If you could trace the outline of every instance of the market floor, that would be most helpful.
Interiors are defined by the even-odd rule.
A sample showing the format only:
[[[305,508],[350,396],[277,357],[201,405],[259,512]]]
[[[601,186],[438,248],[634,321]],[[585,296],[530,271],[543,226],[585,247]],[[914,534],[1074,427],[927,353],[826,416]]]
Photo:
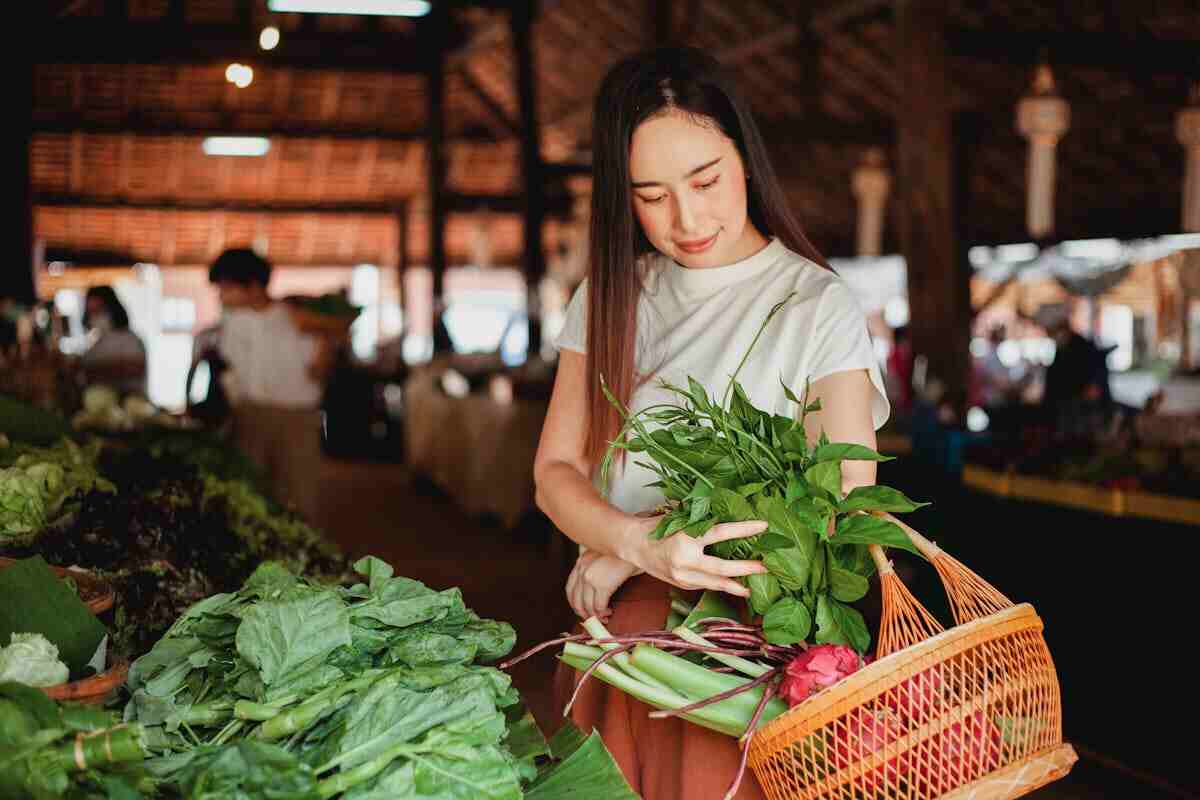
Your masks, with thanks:
[[[398,572],[438,588],[461,586],[467,604],[483,616],[508,621],[516,627],[518,651],[554,637],[574,625],[574,618],[561,591],[568,567],[566,542],[540,516],[532,514],[511,532],[494,521],[470,518],[426,481],[414,478],[403,465],[325,460],[321,471],[318,523],[350,556],[373,554],[390,562]],[[1148,778],[1139,778],[1090,753],[1079,762],[1068,777],[1027,796],[1039,800],[1092,800],[1096,798],[1155,800],[1194,796]],[[513,668],[514,681],[545,731],[555,730],[561,718],[551,702],[550,681],[556,662],[550,650]]]

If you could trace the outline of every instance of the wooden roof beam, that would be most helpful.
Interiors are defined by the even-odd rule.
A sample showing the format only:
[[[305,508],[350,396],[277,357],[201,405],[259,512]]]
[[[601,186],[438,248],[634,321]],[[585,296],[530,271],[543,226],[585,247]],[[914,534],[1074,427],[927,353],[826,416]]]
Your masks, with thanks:
[[[1166,40],[1143,35],[1130,36],[1078,31],[1066,32],[1035,32],[951,28],[947,30],[948,47],[953,55],[1004,64],[1032,67],[1041,62],[1044,53],[1052,65],[1087,67],[1134,75],[1157,74],[1171,74],[1200,80],[1200,40]]]
[[[34,195],[33,202],[34,207],[77,209],[130,209],[169,212],[199,211],[286,215],[296,214],[341,215],[355,214],[392,216],[411,198],[404,198],[383,202],[344,202],[334,201],[293,205],[256,203],[243,201],[164,199],[141,199],[137,198],[39,193]],[[448,192],[446,200],[449,212],[467,214],[488,210],[494,213],[520,214],[524,207],[524,199],[519,195]],[[571,197],[546,196],[545,203],[547,215],[566,219],[571,214]]]
[[[408,131],[389,131],[371,127],[353,128],[334,124],[318,127],[264,128],[254,124],[240,125],[237,112],[228,114],[229,124],[218,126],[192,126],[175,123],[160,123],[141,115],[132,114],[124,120],[89,119],[83,114],[68,114],[43,117],[34,121],[33,134],[51,134],[78,133],[92,135],[115,135],[128,134],[150,136],[183,136],[202,137],[224,135],[259,136],[268,138],[295,139],[371,140],[400,142],[423,141],[429,136],[425,128]],[[476,131],[469,130],[452,137],[448,137],[448,141],[495,142],[494,136]]]
[[[177,64],[240,61],[255,66],[308,70],[425,73],[437,47],[459,47],[467,36],[462,26],[448,25],[447,39],[439,43],[418,24],[411,35],[365,31],[342,33],[297,30],[288,33],[285,46],[264,52],[258,45],[258,32],[251,26],[236,24],[179,24],[173,21],[137,21],[79,20],[68,18],[44,27],[39,35],[56,46],[35,52],[35,63]]]

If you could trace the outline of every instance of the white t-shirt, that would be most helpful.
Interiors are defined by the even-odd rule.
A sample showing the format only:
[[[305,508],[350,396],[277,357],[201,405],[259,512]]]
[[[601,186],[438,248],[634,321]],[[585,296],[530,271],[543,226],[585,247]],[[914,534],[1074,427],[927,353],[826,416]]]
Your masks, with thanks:
[[[866,369],[873,387],[872,415],[876,430],[886,422],[890,411],[884,384],[862,310],[841,277],[789,250],[776,238],[761,251],[739,262],[718,268],[688,269],[657,253],[649,263],[638,309],[637,372],[654,376],[635,391],[630,403],[634,412],[656,403],[679,403],[681,398],[659,387],[659,377],[686,388],[688,377],[695,378],[718,403],[734,371],[772,307],[794,292],[789,304],[772,320],[737,377],[755,407],[790,417],[799,410],[784,394],[780,379],[801,397],[807,380],[815,381],[837,372]],[[658,477],[629,458],[624,469],[613,471],[610,501],[624,511],[634,513],[654,508],[664,500],[661,490],[647,486]],[[556,346],[586,353],[587,281],[583,282],[571,300]]]
[[[315,356],[317,343],[314,337],[302,333],[297,329],[287,308],[281,303],[273,303],[262,310],[240,309],[231,310],[222,322],[219,337],[219,351],[230,367],[224,374],[224,387],[232,404],[251,404],[296,409],[315,409],[320,405],[322,386],[309,375],[308,369]]]

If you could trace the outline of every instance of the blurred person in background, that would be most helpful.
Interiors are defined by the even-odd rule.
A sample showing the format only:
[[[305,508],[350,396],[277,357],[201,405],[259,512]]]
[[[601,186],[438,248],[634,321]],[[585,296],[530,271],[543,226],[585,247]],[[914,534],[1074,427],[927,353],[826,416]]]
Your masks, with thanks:
[[[893,332],[893,345],[886,362],[887,376],[889,392],[893,398],[893,405],[897,416],[907,416],[912,412],[914,396],[913,384],[914,354],[908,328],[905,324],[895,328]]]
[[[1107,355],[1113,348],[1102,348],[1070,328],[1069,310],[1064,303],[1041,307],[1035,319],[1055,342],[1056,348],[1054,359],[1046,371],[1042,410],[1047,421],[1060,436],[1085,437],[1098,435],[1110,420],[1114,408],[1109,382]]]
[[[111,285],[90,287],[86,294],[83,324],[92,342],[80,359],[86,385],[104,384],[112,387],[122,394],[136,394],[146,397],[147,358],[145,346],[139,336],[131,331],[128,314]]]
[[[320,406],[324,383],[333,366],[336,348],[328,339],[304,333],[297,326],[286,304],[272,300],[267,291],[272,269],[270,262],[248,248],[225,250],[210,266],[209,279],[219,290],[223,317],[217,337],[217,351],[225,366],[219,380],[232,409],[234,435],[238,446],[266,471],[277,500],[290,505],[312,521],[317,510],[316,490],[321,462],[320,431]]]

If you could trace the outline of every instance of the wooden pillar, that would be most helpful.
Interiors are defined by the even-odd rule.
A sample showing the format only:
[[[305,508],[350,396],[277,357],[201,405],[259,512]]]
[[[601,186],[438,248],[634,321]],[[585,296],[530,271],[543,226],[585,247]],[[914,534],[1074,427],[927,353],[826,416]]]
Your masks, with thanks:
[[[16,249],[10,262],[0,267],[0,299],[12,298],[23,304],[32,303],[35,299],[33,270],[34,266],[33,196],[30,159],[31,153],[33,95],[33,67],[31,62],[22,61],[16,69],[14,84],[16,90],[12,105],[16,113],[15,125],[17,131],[12,151],[18,195],[18,211],[14,216]]]
[[[523,259],[530,313],[528,354],[532,357],[537,355],[541,348],[541,328],[538,304],[538,286],[545,273],[545,261],[542,238],[545,215],[545,171],[540,152],[540,130],[537,117],[535,71],[532,32],[532,25],[537,13],[537,0],[521,0],[512,6],[509,16],[517,66],[517,86],[520,105],[521,153],[523,184]]]
[[[649,0],[651,15],[652,28],[654,39],[651,46],[662,46],[673,44],[675,35],[674,14],[674,0]]]
[[[443,281],[447,263],[445,239],[449,206],[446,185],[445,122],[445,76],[446,70],[445,45],[448,32],[448,19],[445,4],[435,4],[426,24],[430,26],[430,35],[437,44],[433,49],[427,75],[427,190],[429,194],[429,266],[432,277],[432,292],[436,325],[437,314],[443,294]],[[435,351],[446,343],[435,336]]]
[[[947,52],[944,37],[944,13],[938,0],[894,0],[897,43],[897,64],[901,94],[898,105],[897,211],[901,250],[906,260],[911,317],[909,326],[915,352],[928,358],[930,376],[941,380],[950,399],[961,406],[968,386],[970,322],[969,281],[956,240],[952,169],[953,150]]]

